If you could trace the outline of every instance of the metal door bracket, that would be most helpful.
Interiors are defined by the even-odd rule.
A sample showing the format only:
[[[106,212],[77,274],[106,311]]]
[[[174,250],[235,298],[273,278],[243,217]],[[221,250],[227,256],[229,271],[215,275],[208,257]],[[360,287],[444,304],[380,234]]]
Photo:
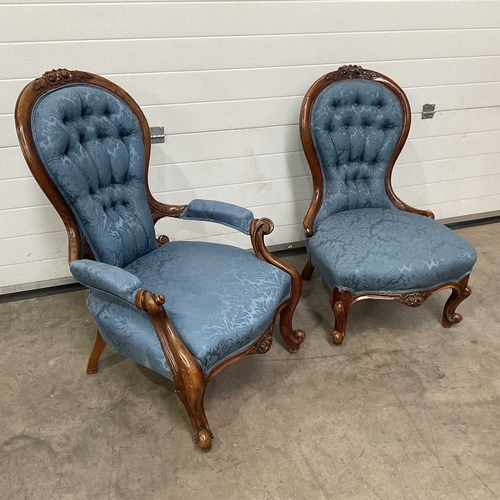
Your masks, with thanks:
[[[422,119],[430,119],[434,117],[435,111],[435,104],[424,104],[422,110]]]
[[[165,142],[165,138],[164,127],[160,127],[156,126],[154,127],[150,127],[151,143],[154,144],[159,143],[163,143]]]

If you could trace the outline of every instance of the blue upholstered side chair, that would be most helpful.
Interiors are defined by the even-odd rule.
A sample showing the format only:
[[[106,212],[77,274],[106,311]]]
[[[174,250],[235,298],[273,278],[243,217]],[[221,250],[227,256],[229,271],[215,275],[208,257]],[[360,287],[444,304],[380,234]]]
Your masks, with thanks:
[[[300,127],[302,143],[312,174],[313,182],[313,199],[304,220],[309,259],[302,273],[303,280],[309,280],[316,268],[331,291],[330,300],[335,319],[332,341],[340,345],[344,339],[349,308],[358,301],[369,299],[393,300],[412,307],[420,306],[431,294],[444,289],[452,290],[443,312],[442,325],[447,328],[463,319],[456,311],[457,306],[472,293],[467,281],[477,258],[474,248],[452,231],[434,220],[432,212],[410,207],[396,196],[391,185],[391,175],[396,160],[405,143],[410,129],[411,111],[406,95],[396,83],[380,73],[349,65],[323,76],[313,84],[305,96],[301,110]]]
[[[125,91],[102,77],[83,72],[61,69],[50,71],[26,86],[19,97],[15,114],[18,135],[25,158],[35,178],[62,218],[68,234],[70,270],[77,280],[90,289],[87,305],[98,326],[95,344],[87,366],[87,373],[96,373],[99,359],[106,344],[121,354],[173,381],[176,393],[184,404],[195,432],[197,445],[209,451],[213,437],[204,410],[204,393],[208,381],[225,367],[246,355],[266,352],[271,348],[273,327],[278,315],[281,334],[290,352],[297,352],[306,334],[292,328],[292,317],[301,293],[301,278],[293,268],[269,254],[263,238],[274,229],[270,219],[255,219],[249,210],[217,201],[195,200],[184,206],[163,204],[152,198],[147,181],[150,151],[150,130],[141,109]],[[249,235],[255,254],[231,246],[198,242],[170,241],[166,236],[155,237],[154,223],[164,216],[220,223]]]

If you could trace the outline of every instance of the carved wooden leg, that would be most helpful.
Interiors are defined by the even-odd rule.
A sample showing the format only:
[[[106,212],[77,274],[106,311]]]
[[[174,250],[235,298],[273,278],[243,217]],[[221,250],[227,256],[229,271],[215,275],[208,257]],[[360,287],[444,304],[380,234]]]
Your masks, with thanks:
[[[308,260],[303,269],[301,274],[301,278],[305,281],[306,281],[310,280],[315,269],[310,260]]]
[[[331,335],[334,344],[339,345],[343,342],[346,330],[348,313],[353,299],[353,293],[347,290],[341,290],[337,288],[334,288],[330,297],[330,301],[335,318],[335,324],[334,329]]]
[[[289,352],[294,353],[298,352],[300,345],[306,338],[305,332],[299,329],[295,330],[293,328],[293,316],[297,305],[300,299],[302,291],[302,281],[296,270],[292,266],[288,266],[287,272],[290,274],[291,280],[291,296],[289,302],[286,306],[280,313],[280,318],[279,322],[280,332]]]
[[[97,331],[96,337],[95,341],[94,346],[88,361],[86,373],[89,374],[95,374],[98,369],[98,362],[106,345],[106,343],[100,333],[98,329]]]
[[[451,294],[444,307],[442,322],[442,326],[449,329],[454,324],[460,323],[463,318],[461,314],[455,312],[455,311],[459,304],[471,294],[471,289],[468,285],[469,275],[467,275],[458,282],[458,289],[453,289]]]
[[[203,451],[210,451],[213,436],[210,430],[204,408],[204,395],[207,382],[207,378],[200,364],[185,345],[172,324],[163,306],[165,299],[164,295],[155,294],[147,290],[141,289],[136,293],[135,302],[137,307],[147,312],[155,328],[161,346],[171,370],[176,393],[184,404],[196,434],[195,441]]]
[[[175,391],[183,403],[187,411],[193,428],[196,434],[195,439],[195,443],[199,445],[202,451],[209,451],[211,448],[213,436],[209,426],[204,407],[204,395],[206,386],[205,381],[193,376],[189,382],[185,384],[184,390],[179,389]]]
[[[305,340],[306,336],[305,332],[303,330],[299,329],[294,330],[292,325],[293,315],[297,304],[292,300],[290,304],[288,305],[281,311],[279,324],[280,332],[289,352],[294,353],[298,352],[300,348],[300,344]]]

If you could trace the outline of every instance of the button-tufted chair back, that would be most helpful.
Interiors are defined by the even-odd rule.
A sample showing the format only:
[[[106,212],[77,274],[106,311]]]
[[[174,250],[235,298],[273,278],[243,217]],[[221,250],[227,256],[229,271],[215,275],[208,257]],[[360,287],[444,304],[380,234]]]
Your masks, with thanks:
[[[97,260],[122,267],[156,248],[155,232],[145,190],[145,147],[141,125],[136,115],[120,97],[106,89],[94,84],[77,82],[54,88],[40,96],[33,105],[31,113],[31,134],[39,156],[47,172],[73,213],[84,236]]]
[[[304,148],[312,169],[317,165],[321,179],[316,179],[316,186],[321,192],[317,193],[319,200],[315,207],[314,228],[330,215],[347,210],[363,208],[389,208],[394,206],[386,190],[386,176],[389,165],[402,136],[405,123],[405,115],[400,97],[384,83],[377,81],[378,73],[359,70],[352,66],[347,68],[344,76],[340,71],[327,75],[314,84],[304,101],[301,119],[301,130]],[[358,75],[355,71],[364,71]]]

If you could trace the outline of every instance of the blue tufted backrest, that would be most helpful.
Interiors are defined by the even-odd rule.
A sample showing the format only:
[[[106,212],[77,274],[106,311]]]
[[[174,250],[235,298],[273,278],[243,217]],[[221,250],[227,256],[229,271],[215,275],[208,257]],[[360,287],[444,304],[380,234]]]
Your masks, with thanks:
[[[342,211],[360,208],[376,208],[393,207],[385,191],[385,176],[389,161],[400,137],[403,125],[403,114],[399,100],[388,88],[378,82],[356,79],[332,83],[317,96],[312,109],[310,119],[311,134],[323,175],[323,197],[321,206],[315,220],[315,226],[330,215]]]
[[[42,161],[50,176],[72,210],[97,260],[122,267],[156,248],[154,227],[147,201],[144,178],[145,166],[145,152],[140,122],[128,106],[116,96],[101,87],[87,84],[73,84],[55,89],[42,95],[33,108],[31,119],[33,138]]]

